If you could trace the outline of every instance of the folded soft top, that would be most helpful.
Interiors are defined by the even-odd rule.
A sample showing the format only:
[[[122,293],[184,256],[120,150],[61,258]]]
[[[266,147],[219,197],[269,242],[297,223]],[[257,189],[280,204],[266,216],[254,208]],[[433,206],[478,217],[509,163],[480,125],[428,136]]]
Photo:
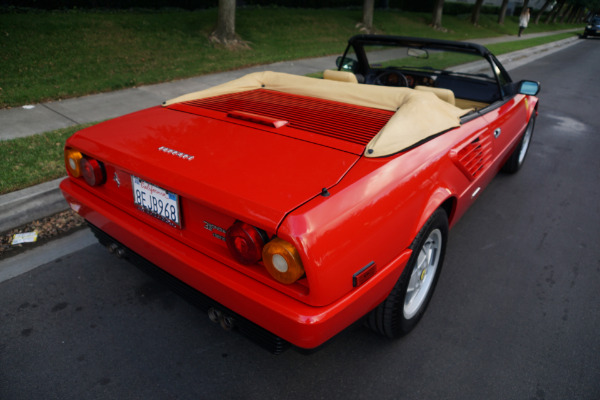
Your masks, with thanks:
[[[289,74],[266,71],[249,74],[238,79],[204,90],[187,94],[167,101],[162,105],[167,106],[171,104],[261,88],[367,107],[395,111],[395,113],[389,121],[365,148],[365,157],[382,157],[400,152],[444,131],[460,126],[460,117],[468,112],[441,100],[432,93],[412,89],[359,84],[319,79]]]

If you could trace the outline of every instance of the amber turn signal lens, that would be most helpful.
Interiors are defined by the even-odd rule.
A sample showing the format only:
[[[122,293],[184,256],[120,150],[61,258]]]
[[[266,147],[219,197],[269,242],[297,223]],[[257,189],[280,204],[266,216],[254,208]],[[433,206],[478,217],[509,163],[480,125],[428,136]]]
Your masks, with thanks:
[[[64,152],[65,164],[68,171],[72,176],[77,178],[81,176],[80,161],[83,157],[81,153],[75,149],[65,148]]]
[[[266,244],[263,250],[263,262],[268,272],[278,281],[285,284],[290,284],[295,282],[304,275],[304,269],[297,249],[290,243],[279,238],[275,238]]]

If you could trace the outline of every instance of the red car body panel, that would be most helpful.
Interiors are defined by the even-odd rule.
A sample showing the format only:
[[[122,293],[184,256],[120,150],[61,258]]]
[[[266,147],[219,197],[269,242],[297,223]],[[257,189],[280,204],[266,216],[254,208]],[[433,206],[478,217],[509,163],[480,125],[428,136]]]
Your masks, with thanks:
[[[160,182],[163,188],[177,192],[185,198],[194,199],[237,218],[242,218],[259,227],[267,229],[277,226],[285,214],[321,192],[325,188],[335,185],[352,165],[358,160],[360,156],[324,146],[316,146],[304,141],[281,135],[277,129],[256,125],[247,127],[234,121],[223,122],[216,119],[155,107],[91,127],[71,137],[69,143],[72,147],[85,149],[88,155],[103,160],[119,160],[119,169],[151,182]],[[159,150],[162,146],[179,151],[184,150],[195,158],[191,161]]]
[[[536,97],[517,95],[495,108],[413,148],[388,157],[370,158],[362,156],[364,146],[333,137],[325,137],[290,126],[274,127],[251,121],[241,121],[214,110],[199,111],[185,106],[148,109],[85,129],[70,138],[65,145],[103,162],[107,178],[105,185],[90,187],[80,178],[68,177],[60,186],[69,204],[90,223],[169,273],[233,311],[299,347],[314,349],[380,304],[390,293],[411,255],[410,245],[429,216],[441,206],[448,210],[450,226],[455,223],[499,170],[517,145],[537,104]],[[303,260],[305,276],[290,286],[277,282],[260,265],[241,265],[232,258],[224,241],[225,231],[237,220],[242,220],[293,244]],[[182,223],[180,227],[171,226],[136,208],[133,203],[132,174],[179,195]],[[352,277],[368,265],[374,265],[374,275],[357,287]]]

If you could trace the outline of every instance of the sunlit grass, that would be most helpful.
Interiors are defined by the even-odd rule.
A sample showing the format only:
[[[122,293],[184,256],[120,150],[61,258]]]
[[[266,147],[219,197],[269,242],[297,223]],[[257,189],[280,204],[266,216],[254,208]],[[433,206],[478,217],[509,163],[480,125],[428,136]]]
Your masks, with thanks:
[[[66,175],[63,157],[63,151],[65,140],[78,130],[92,124],[86,124],[57,130],[32,136],[5,141],[0,141],[0,159],[2,163],[0,170],[0,194],[2,194],[47,181]]]

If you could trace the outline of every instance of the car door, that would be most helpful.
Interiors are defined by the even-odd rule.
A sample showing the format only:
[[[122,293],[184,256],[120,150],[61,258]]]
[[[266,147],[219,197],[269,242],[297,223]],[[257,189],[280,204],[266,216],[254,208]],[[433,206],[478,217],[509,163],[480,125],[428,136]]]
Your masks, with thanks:
[[[490,56],[489,60],[492,67],[492,72],[496,77],[498,83],[502,98],[503,99],[491,105],[486,109],[482,110],[483,117],[488,122],[488,126],[493,135],[493,156],[496,169],[499,169],[517,143],[527,124],[528,105],[526,96],[520,94],[508,93],[506,92],[511,85],[511,80],[508,74],[495,57]]]
[[[527,110],[528,108],[526,96],[518,94],[504,101],[497,107],[492,109],[483,115],[493,136],[492,145],[493,156],[495,163],[504,161],[508,155],[517,143],[527,124]],[[502,165],[497,165],[498,169]]]

